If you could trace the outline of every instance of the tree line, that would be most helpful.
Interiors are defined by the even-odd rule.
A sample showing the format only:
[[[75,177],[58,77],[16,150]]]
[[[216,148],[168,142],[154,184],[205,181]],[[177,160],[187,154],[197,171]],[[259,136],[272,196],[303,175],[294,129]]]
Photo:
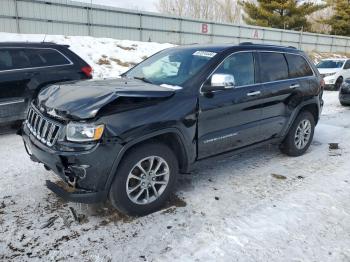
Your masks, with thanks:
[[[159,0],[157,4],[158,11],[162,13],[198,19],[203,19],[218,22],[225,22],[238,24],[245,23],[244,24],[283,29],[313,32],[318,33],[326,33],[336,35],[350,36],[350,0],[274,0]]]

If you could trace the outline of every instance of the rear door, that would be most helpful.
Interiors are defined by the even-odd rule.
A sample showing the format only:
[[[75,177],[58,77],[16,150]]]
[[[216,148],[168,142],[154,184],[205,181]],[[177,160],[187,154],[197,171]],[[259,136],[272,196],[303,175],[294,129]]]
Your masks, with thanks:
[[[198,121],[198,157],[202,158],[249,145],[260,141],[259,122],[261,119],[261,108],[260,85],[256,82],[255,67],[255,55],[251,52],[241,52],[233,54],[224,60],[222,64],[212,73],[215,74],[229,74],[235,77],[235,86],[229,89],[217,91],[205,94],[201,94],[199,98],[199,105],[200,109]]]
[[[20,119],[24,117],[24,113],[26,106],[26,99],[27,87],[26,85],[30,78],[30,77],[27,73],[27,68],[30,68],[30,62],[28,58],[25,54],[22,49],[16,48],[0,48],[0,122],[9,121]]]
[[[310,86],[310,81],[309,77],[313,77],[313,72],[304,58],[297,54],[287,54],[275,52],[259,52],[258,55],[259,59],[260,77],[262,84],[262,95],[263,103],[261,131],[265,139],[269,139],[279,137],[281,132],[286,125],[291,113],[289,106],[294,102],[298,103],[297,99],[301,89],[308,89]]]

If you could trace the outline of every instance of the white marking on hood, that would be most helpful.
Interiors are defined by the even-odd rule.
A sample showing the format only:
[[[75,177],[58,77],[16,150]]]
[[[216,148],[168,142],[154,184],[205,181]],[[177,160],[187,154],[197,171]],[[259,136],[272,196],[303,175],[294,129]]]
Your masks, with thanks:
[[[192,54],[195,56],[200,56],[209,57],[211,58],[213,57],[218,53],[206,51],[197,51]]]

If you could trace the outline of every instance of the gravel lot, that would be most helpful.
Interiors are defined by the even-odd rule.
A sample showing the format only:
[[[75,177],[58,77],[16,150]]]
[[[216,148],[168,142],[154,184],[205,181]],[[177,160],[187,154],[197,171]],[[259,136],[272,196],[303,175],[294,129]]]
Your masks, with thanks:
[[[56,175],[46,171],[41,165],[31,162],[26,154],[20,137],[13,133],[0,135],[0,261],[91,261],[350,261],[350,109],[339,105],[336,92],[326,92],[323,116],[316,129],[314,141],[309,151],[303,157],[293,158],[282,155],[276,147],[264,147],[219,161],[208,161],[202,164],[190,175],[182,175],[176,194],[164,210],[142,218],[125,217],[114,211],[107,205],[85,205],[63,202],[43,186],[46,179],[56,180]],[[329,149],[329,143],[339,143],[339,149]]]

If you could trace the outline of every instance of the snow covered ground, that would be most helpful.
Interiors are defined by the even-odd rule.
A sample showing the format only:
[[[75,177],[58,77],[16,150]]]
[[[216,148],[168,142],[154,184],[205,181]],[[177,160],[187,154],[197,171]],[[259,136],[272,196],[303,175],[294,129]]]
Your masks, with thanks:
[[[182,175],[176,194],[164,210],[141,218],[128,218],[114,211],[107,205],[86,205],[63,202],[43,186],[46,179],[56,180],[55,175],[44,170],[43,166],[31,162],[26,154],[20,137],[14,134],[0,135],[0,261],[180,261],[350,261],[350,109],[339,105],[336,92],[325,92],[325,110],[316,131],[314,141],[309,151],[302,157],[294,158],[283,155],[274,147],[264,147],[219,161],[211,160],[201,164],[191,175]],[[339,143],[340,149],[330,151],[328,143]]]

